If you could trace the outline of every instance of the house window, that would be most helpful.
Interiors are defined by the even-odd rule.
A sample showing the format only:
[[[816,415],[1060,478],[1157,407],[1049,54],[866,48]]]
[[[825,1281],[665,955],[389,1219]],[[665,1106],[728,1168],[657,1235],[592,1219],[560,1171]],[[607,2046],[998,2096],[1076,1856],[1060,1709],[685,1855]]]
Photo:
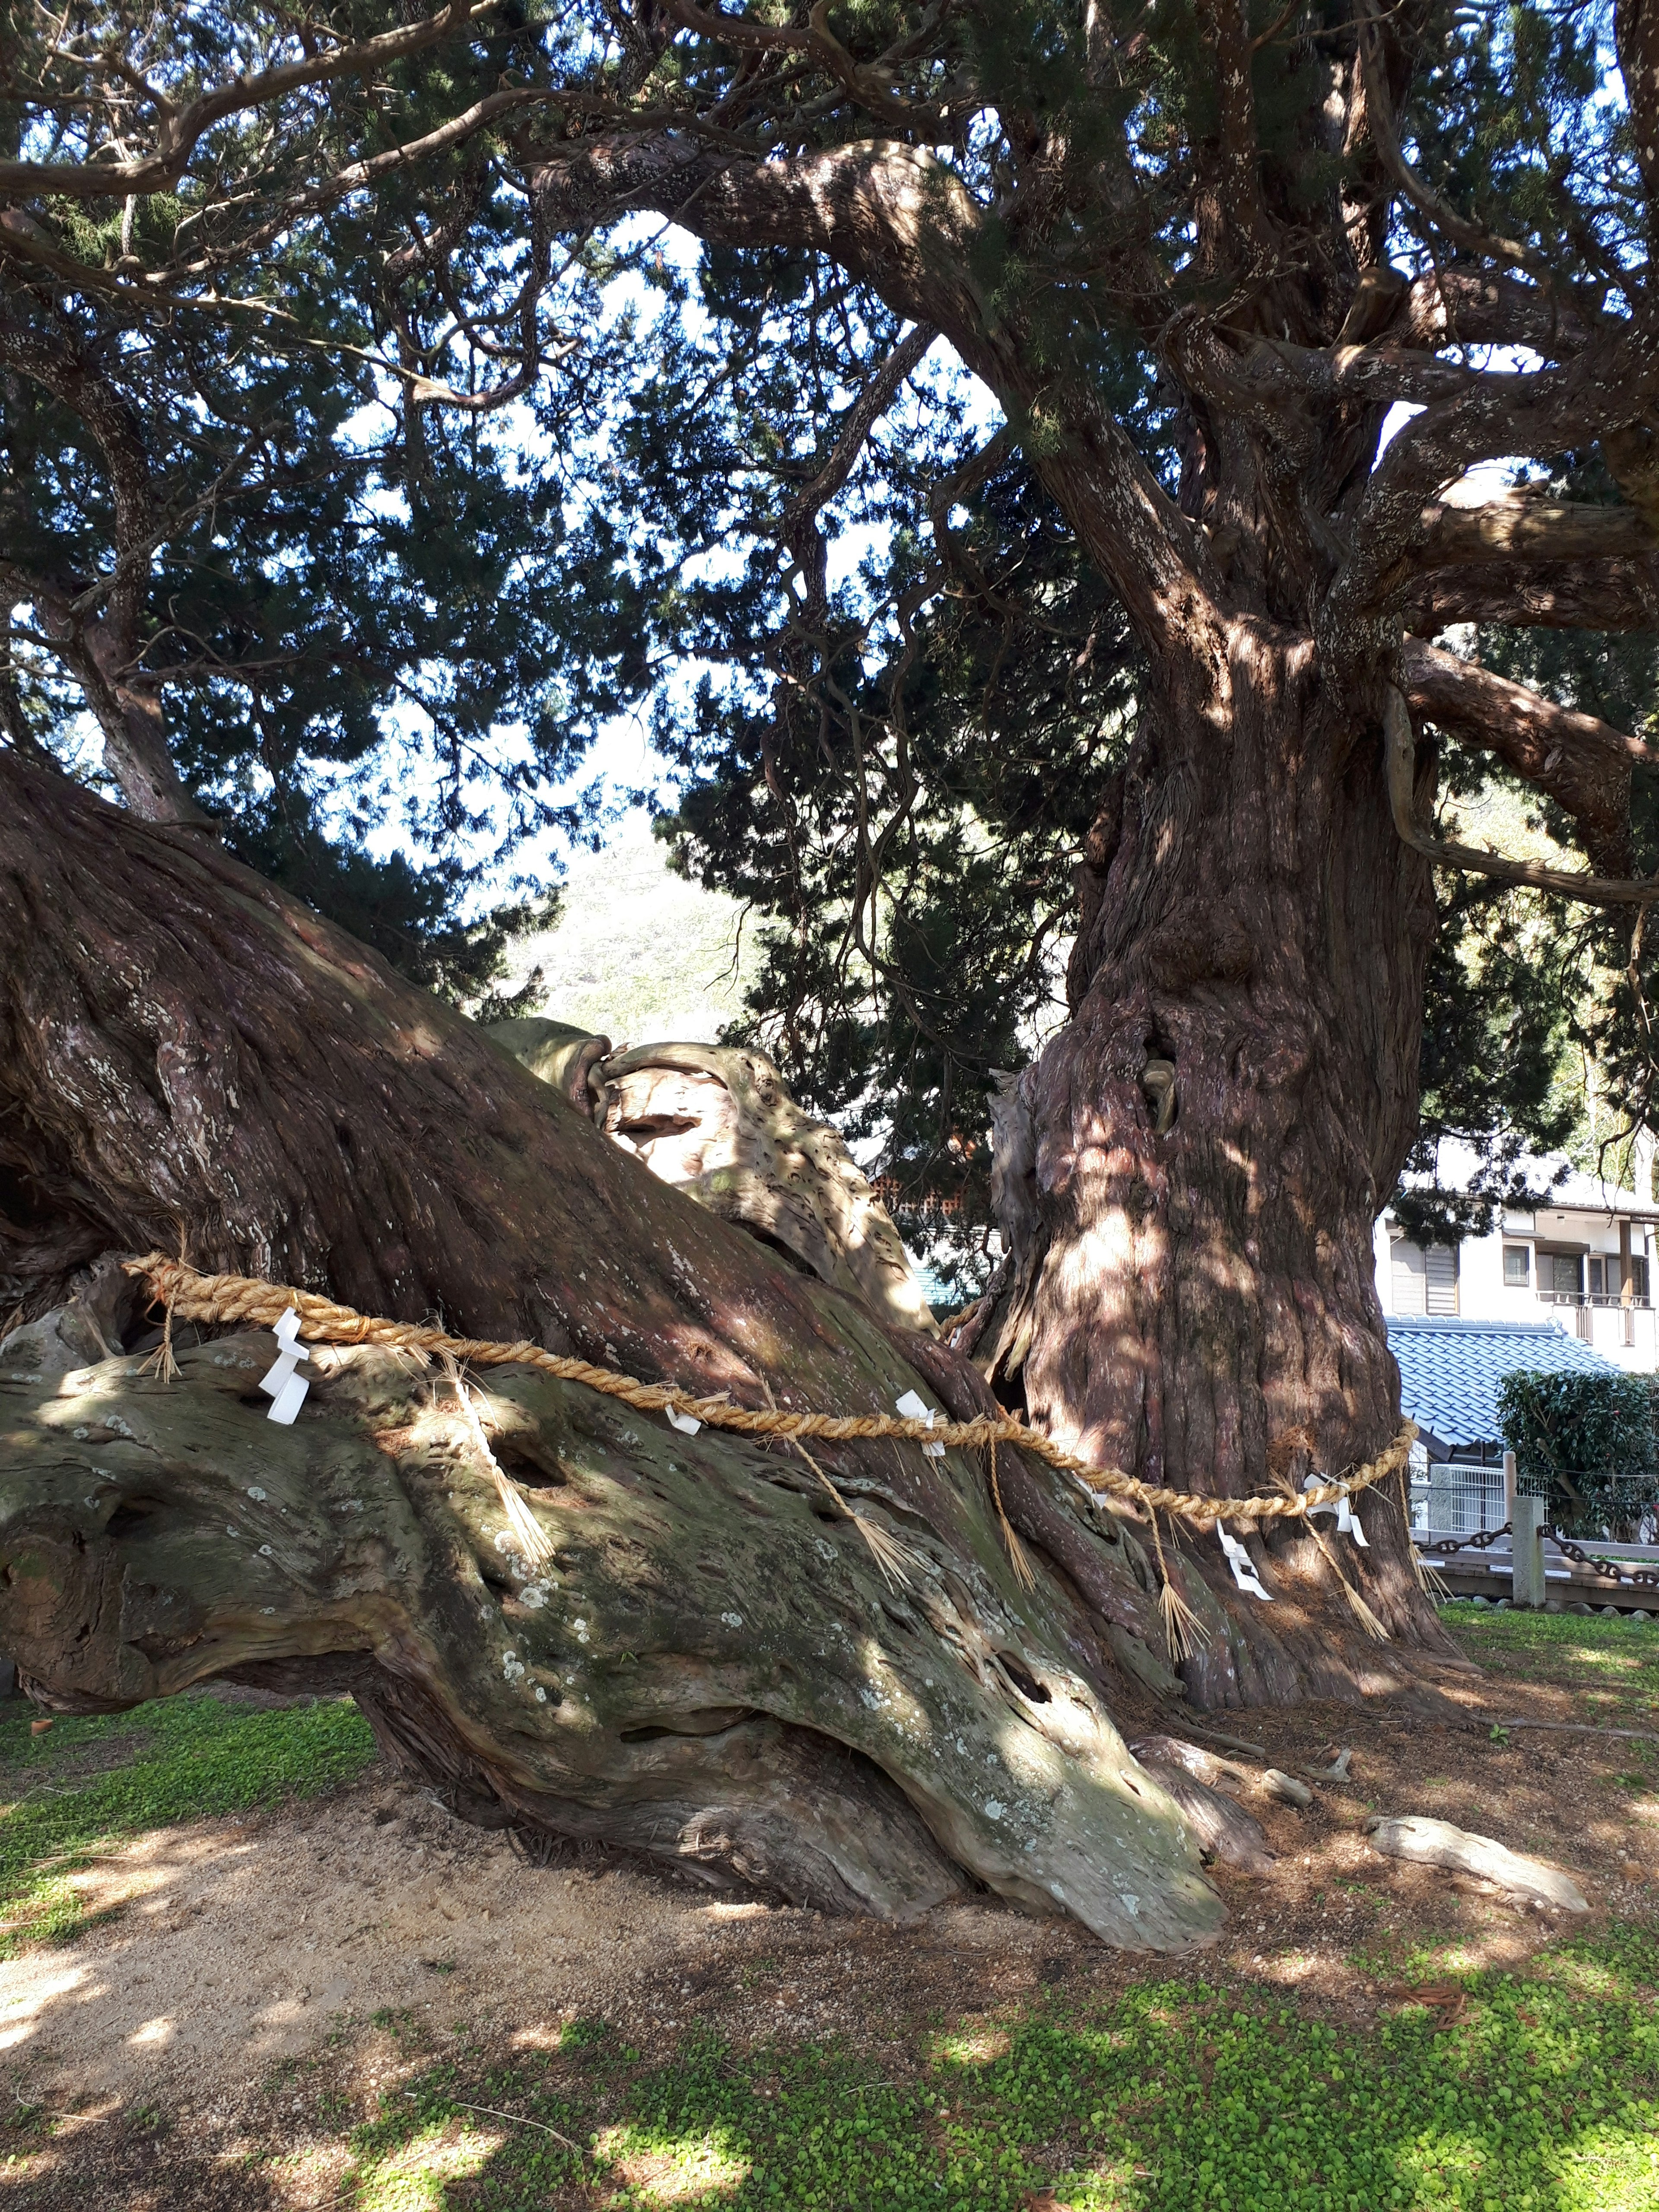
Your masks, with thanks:
[[[1425,1252],[1425,1304],[1428,1315],[1455,1316],[1458,1310],[1458,1247],[1437,1244],[1428,1247]]]
[[[1645,1304],[1649,1298],[1649,1262],[1646,1257],[1632,1257],[1631,1261],[1632,1296],[1635,1301]]]
[[[1530,1279],[1530,1255],[1528,1248],[1523,1245],[1506,1245],[1504,1249],[1504,1282],[1508,1286],[1527,1288]]]
[[[1582,1297],[1583,1291],[1582,1255],[1556,1253],[1549,1255],[1550,1288],[1555,1297],[1577,1300]]]
[[[1588,1260],[1589,1292],[1593,1297],[1604,1295],[1604,1261],[1601,1255],[1590,1255]],[[1617,1262],[1610,1261],[1605,1263],[1608,1289],[1617,1289]]]
[[[1392,1248],[1392,1311],[1400,1316],[1455,1316],[1458,1310],[1458,1247],[1435,1243],[1425,1248],[1407,1239],[1395,1240]]]
[[[1425,1315],[1427,1310],[1424,1248],[1409,1240],[1397,1239],[1392,1244],[1392,1312],[1401,1316]]]

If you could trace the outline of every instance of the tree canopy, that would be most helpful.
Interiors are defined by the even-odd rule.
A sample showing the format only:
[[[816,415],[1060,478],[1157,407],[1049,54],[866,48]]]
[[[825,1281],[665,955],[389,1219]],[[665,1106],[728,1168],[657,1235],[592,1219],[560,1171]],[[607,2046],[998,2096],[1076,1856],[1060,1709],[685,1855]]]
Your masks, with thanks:
[[[5,439],[6,738],[70,759],[86,712],[129,805],[216,818],[235,850],[441,987],[486,988],[504,927],[464,926],[515,848],[583,818],[569,783],[607,714],[644,707],[684,790],[669,828],[682,866],[750,902],[767,949],[751,1027],[811,1102],[882,1138],[901,1197],[971,1227],[987,1214],[984,1085],[1054,1021],[1066,945],[1077,1002],[1120,784],[1176,611],[1205,597],[1314,641],[1340,685],[1396,681],[1463,816],[1494,795],[1587,858],[1609,906],[1444,867],[1424,1051],[1425,1125],[1486,1139],[1500,1186],[1513,1153],[1582,1128],[1570,1057],[1592,1054],[1620,1109],[1647,1112],[1651,959],[1628,887],[1656,862],[1649,781],[1655,489],[1648,268],[1656,27],[1644,6],[1299,5],[698,7],[683,0],[449,8],[394,20],[373,7],[51,10],[10,0],[0,73],[0,433]],[[401,809],[408,857],[372,858],[364,838]]]

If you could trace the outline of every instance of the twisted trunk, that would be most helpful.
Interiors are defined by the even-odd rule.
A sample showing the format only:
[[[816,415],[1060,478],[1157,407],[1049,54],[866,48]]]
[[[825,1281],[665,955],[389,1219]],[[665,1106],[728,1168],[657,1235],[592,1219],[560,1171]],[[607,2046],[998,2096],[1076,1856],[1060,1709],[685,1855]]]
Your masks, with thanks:
[[[163,1383],[113,1261],[122,1252],[180,1245],[195,1264],[307,1285],[369,1311],[542,1345],[739,1401],[886,1413],[908,1388],[964,1417],[991,1400],[964,1358],[800,1269],[659,1180],[483,1032],[392,975],[372,954],[189,834],[147,825],[0,751],[0,1298],[37,1316],[0,1354],[0,1642],[48,1704],[118,1706],[220,1674],[350,1686],[396,1758],[468,1816],[597,1837],[813,1902],[902,1913],[972,1878],[1035,1909],[1070,1911],[1113,1942],[1171,1949],[1208,1937],[1220,1912],[1178,1807],[1126,1752],[1113,1708],[1180,1686],[1164,1662],[1155,1574],[1143,1538],[1041,1464],[1002,1454],[1001,1496],[1037,1567],[1031,1589],[1014,1575],[980,1462],[870,1441],[805,1456],[706,1431],[690,1441],[593,1393],[521,1372],[492,1374],[489,1426],[556,1559],[540,1568],[503,1527],[491,1469],[436,1377],[376,1352],[331,1353],[294,1430],[264,1419],[269,1336],[180,1340],[181,1379]],[[1240,1127],[1294,1158],[1292,1088],[1318,1097],[1312,1050],[1292,1060],[1295,980],[1266,998],[1279,1024],[1205,1106],[1182,1091],[1237,1028],[1237,1012],[1153,979],[1143,955],[1133,986],[1114,994],[1103,966],[1067,1046],[1046,1074],[1039,1177],[1050,1252],[1040,1280],[1034,1403],[1109,1445],[1156,1433],[1192,1455],[1236,1394],[1238,1480],[1258,1437],[1312,1401],[1286,1380],[1249,1401],[1248,1370],[1289,1343],[1270,1273],[1255,1301],[1212,1280],[1202,1348],[1188,1355],[1179,1314],[1284,1195],[1236,1169]],[[1343,1291],[1298,1352],[1323,1416],[1388,1430],[1386,1358],[1362,1329],[1342,1354]],[[1292,1695],[1310,1670],[1251,1662],[1260,1625],[1188,1576],[1212,1642],[1188,1679],[1206,1699]],[[1067,1254],[1126,1232],[1156,1294],[1096,1274],[1116,1350],[1139,1343],[1139,1382],[1065,1338],[1101,1322],[1061,1298]],[[1330,1577],[1291,1542],[1280,1588],[1339,1686],[1396,1686],[1407,1678],[1330,1624]],[[1151,1134],[1136,1083],[1159,1041],[1178,1071],[1174,1141]],[[904,1549],[903,1579],[888,1580],[847,1511],[851,1504]],[[1119,1139],[1056,1174],[1063,1115]],[[1158,829],[1123,841],[1124,889]]]
[[[1022,1084],[1032,1127],[1031,1190],[1044,1247],[1024,1315],[999,1317],[1005,1365],[1017,1351],[1033,1418],[1095,1456],[1151,1480],[1213,1495],[1243,1495],[1272,1473],[1340,1472],[1378,1452],[1399,1425],[1398,1382],[1375,1290],[1371,1231],[1414,1133],[1424,969],[1434,920],[1428,867],[1392,830],[1376,722],[1322,692],[1311,648],[1237,620],[1223,663],[1202,686],[1167,669],[1123,781],[1109,792],[1091,843],[1072,984],[1074,1016]],[[1190,1692],[1209,1703],[1348,1692],[1366,1675],[1370,1656],[1332,1630],[1330,1571],[1305,1536],[1286,1528],[1267,1539],[1273,1607],[1234,1593],[1218,1546],[1194,1546],[1188,1556],[1224,1595],[1234,1628],[1182,1666]],[[1379,1497],[1361,1510],[1370,1551],[1343,1550],[1344,1564],[1393,1634],[1438,1645],[1439,1632],[1417,1590],[1398,1506]]]
[[[1137,1679],[1172,1686],[1156,1654],[1155,1582],[1139,1542],[1045,1468],[1003,1454],[1003,1498],[1044,1565],[1035,1590],[1013,1576],[978,1462],[870,1442],[802,1457],[706,1431],[690,1440],[598,1395],[520,1372],[491,1375],[489,1418],[500,1460],[556,1550],[550,1571],[515,1551],[489,1469],[438,1377],[378,1352],[331,1355],[291,1431],[265,1419],[270,1336],[179,1339],[180,1379],[161,1380],[113,1257],[160,1243],[210,1267],[309,1285],[366,1310],[544,1346],[736,1400],[886,1413],[908,1388],[964,1414],[988,1401],[980,1380],[933,1336],[897,1328],[661,1182],[481,1031],[394,976],[362,947],[186,833],[156,830],[0,751],[0,1297],[41,1318],[12,1332],[0,1357],[0,1643],[47,1704],[120,1706],[217,1674],[344,1684],[361,1698],[392,1754],[470,1816],[600,1838],[807,1901],[903,1912],[972,1878],[1036,1909],[1073,1911],[1111,1941],[1171,1949],[1208,1937],[1220,1914],[1178,1808],[1128,1755],[1111,1714]],[[850,1503],[904,1548],[906,1581],[890,1583],[846,1512]]]

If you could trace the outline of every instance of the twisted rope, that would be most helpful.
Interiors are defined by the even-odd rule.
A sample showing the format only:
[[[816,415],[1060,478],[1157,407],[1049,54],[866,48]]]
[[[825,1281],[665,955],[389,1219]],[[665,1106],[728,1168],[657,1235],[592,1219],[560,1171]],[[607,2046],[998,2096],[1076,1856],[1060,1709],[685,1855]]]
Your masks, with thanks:
[[[527,1340],[509,1343],[454,1337],[434,1327],[372,1317],[308,1291],[231,1274],[204,1275],[180,1261],[156,1252],[125,1264],[126,1273],[146,1280],[172,1320],[271,1327],[292,1307],[306,1340],[415,1350],[477,1366],[522,1364],[621,1401],[642,1413],[675,1412],[710,1426],[753,1435],[845,1441],[890,1437],[953,1448],[983,1449],[1000,1443],[1030,1453],[1079,1478],[1097,1495],[1180,1516],[1197,1526],[1305,1517],[1310,1509],[1360,1494],[1404,1465],[1417,1431],[1408,1421],[1381,1455],[1346,1479],[1293,1495],[1220,1498],[1161,1487],[1084,1461],[1035,1430],[1012,1419],[981,1416],[966,1422],[925,1421],[890,1415],[842,1416],[744,1408],[720,1398],[697,1398],[674,1385],[646,1383],[578,1358],[554,1354]]]

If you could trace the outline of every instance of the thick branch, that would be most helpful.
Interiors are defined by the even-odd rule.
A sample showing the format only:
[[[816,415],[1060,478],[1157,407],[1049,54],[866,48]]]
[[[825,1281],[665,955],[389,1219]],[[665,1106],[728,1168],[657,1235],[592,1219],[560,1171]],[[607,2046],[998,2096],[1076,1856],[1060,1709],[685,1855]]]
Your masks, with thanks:
[[[1426,636],[1457,623],[1573,629],[1612,633],[1659,629],[1659,553],[1644,558],[1567,563],[1491,563],[1468,570],[1437,571],[1425,576],[1407,611],[1410,629]]]
[[[998,396],[1025,439],[1042,479],[1152,651],[1200,650],[1218,634],[1214,606],[1198,579],[1206,550],[1085,376],[1054,375],[1007,312],[985,296],[974,268],[985,218],[953,172],[925,149],[890,141],[866,141],[792,159],[755,163],[726,159],[677,135],[560,143],[532,175],[532,188],[559,228],[585,227],[633,209],[652,209],[708,240],[744,246],[782,246],[823,252],[908,319],[935,326]]]
[[[1431,647],[1409,641],[1400,657],[1402,686],[1413,708],[1457,740],[1494,755],[1534,787],[1556,799],[1577,822],[1594,865],[1613,875],[1628,872],[1630,789],[1633,765],[1659,766],[1659,756],[1641,742],[1587,714],[1564,708],[1516,684]]]
[[[1631,507],[1558,502],[1517,493],[1472,507],[1435,503],[1425,510],[1425,536],[1419,550],[1422,564],[1433,568],[1470,566],[1492,562],[1571,562],[1650,556],[1656,550],[1654,535],[1643,516]]]
[[[366,40],[234,81],[177,108],[159,88],[146,84],[143,90],[161,118],[155,149],[141,159],[77,164],[27,161],[0,161],[0,191],[20,198],[42,193],[82,198],[113,198],[154,193],[168,189],[185,172],[201,137],[213,125],[230,115],[280,100],[294,91],[347,76],[368,75],[463,30],[475,19],[493,12],[497,0],[453,0],[440,15]]]
[[[1437,863],[1464,869],[1516,885],[1540,889],[1592,904],[1647,904],[1659,899],[1659,880],[1609,879],[1560,870],[1430,836],[1419,827],[1415,812],[1414,738],[1408,709],[1400,691],[1390,684],[1385,693],[1384,732],[1390,801],[1396,829],[1404,843]]]
[[[1431,350],[1457,344],[1524,346],[1550,362],[1563,359],[1588,343],[1591,332],[1577,312],[1556,297],[1517,277],[1455,264],[1418,277],[1408,288],[1403,314],[1394,335],[1405,345]]]
[[[1369,482],[1357,520],[1352,549],[1320,614],[1320,642],[1332,666],[1386,651],[1392,611],[1413,597],[1429,527],[1437,520],[1435,493],[1480,463],[1516,455],[1551,456],[1632,422],[1659,390],[1659,343],[1644,329],[1626,325],[1607,329],[1565,366],[1474,388],[1462,397],[1431,407],[1397,435]]]

